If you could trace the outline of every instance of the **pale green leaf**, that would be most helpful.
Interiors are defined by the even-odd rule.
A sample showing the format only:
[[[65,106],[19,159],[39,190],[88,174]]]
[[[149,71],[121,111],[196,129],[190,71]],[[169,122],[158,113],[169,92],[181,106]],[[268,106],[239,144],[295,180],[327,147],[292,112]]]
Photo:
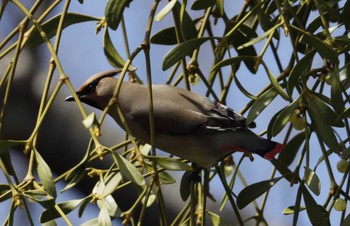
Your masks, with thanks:
[[[162,172],[158,172],[159,179],[162,184],[172,184],[176,182],[176,180],[168,173],[164,171],[160,171]]]
[[[51,170],[47,164],[41,156],[38,151],[34,150],[36,163],[37,167],[37,172],[41,181],[42,184],[45,189],[51,196],[55,197],[57,196],[56,189],[52,174]]]
[[[87,116],[82,122],[84,126],[84,127],[88,129],[94,125],[96,125],[98,122],[96,118],[96,116],[94,112],[93,112]]]
[[[321,188],[321,184],[319,179],[317,175],[313,170],[306,167],[305,166],[304,179],[306,184],[315,195],[319,195],[320,193]]]
[[[164,8],[159,11],[159,12],[155,17],[155,21],[159,21],[163,19],[173,8],[175,5],[177,1],[178,0],[171,0],[171,1],[167,3],[167,4]]]
[[[115,173],[114,175],[107,179],[106,184],[102,192],[101,191],[101,196],[104,197],[108,196],[108,195],[112,194],[119,185],[122,179],[122,177],[120,173]]]
[[[108,212],[107,205],[104,199],[98,201],[100,201],[100,211],[98,217],[98,225],[101,226],[112,226],[112,222]]]
[[[195,49],[197,49],[205,42],[214,38],[210,37],[204,37],[202,38],[196,38],[188,40],[182,43],[181,43],[171,50],[165,57],[163,61],[162,70],[167,70],[168,69],[179,61],[183,59],[188,55],[192,53]]]
[[[141,187],[145,186],[145,180],[141,173],[140,172],[133,164],[128,161],[123,157],[118,154],[115,155],[119,169],[122,175],[132,182],[140,186]]]
[[[103,47],[104,53],[108,61],[113,67],[118,68],[123,68],[125,64],[125,62],[123,58],[120,55],[114,46],[110,38],[109,34],[108,29],[105,29],[104,36],[104,40]],[[136,67],[132,65],[130,65],[128,69],[130,71],[135,71],[136,69]]]
[[[210,211],[207,211],[207,214],[210,216],[212,223],[213,226],[227,226],[232,225],[230,224],[223,219],[222,217],[217,214],[214,213]]]
[[[240,63],[242,61],[256,61],[257,59],[257,57],[251,56],[236,56],[238,57],[234,57],[223,60],[218,62],[212,67],[211,72],[215,72],[221,68],[222,67],[229,66]]]
[[[76,208],[83,202],[88,202],[89,198],[90,197],[85,197],[87,198],[71,200],[57,204],[64,214],[66,214],[66,215],[72,211]],[[60,213],[54,208],[56,207],[51,207],[53,208],[46,209],[42,214],[40,217],[40,222],[43,223],[48,222],[54,219],[61,217]]]
[[[286,208],[282,211],[283,216],[284,215],[291,215],[295,213],[295,211],[296,213],[295,206],[290,206]],[[305,207],[300,207],[298,211],[300,212],[301,211],[305,210]]]
[[[277,80],[271,72],[267,66],[265,62],[262,62],[262,64],[264,67],[270,80],[271,84],[275,89],[278,94],[283,98],[288,101],[291,100],[290,96],[286,93],[278,82]]]
[[[187,164],[183,162],[178,159],[176,159],[168,157],[150,156],[144,156],[147,158],[152,160],[156,160],[157,164],[161,165],[164,168],[168,170],[179,171],[188,171],[192,170],[192,167]]]

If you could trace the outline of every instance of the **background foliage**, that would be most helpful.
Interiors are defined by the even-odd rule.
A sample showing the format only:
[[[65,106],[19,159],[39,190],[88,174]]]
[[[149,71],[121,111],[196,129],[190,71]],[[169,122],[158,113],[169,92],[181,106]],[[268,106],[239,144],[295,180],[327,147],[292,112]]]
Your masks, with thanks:
[[[22,20],[10,22],[16,25],[2,37],[0,47],[1,73],[0,152],[1,158],[0,165],[4,178],[0,185],[0,202],[11,201],[3,225],[14,225],[16,212],[25,211],[29,224],[34,225],[39,221],[32,217],[31,201],[43,208],[39,222],[49,225],[55,225],[55,219],[61,218],[69,225],[73,224],[67,214],[77,208],[80,217],[88,205],[98,205],[99,213],[83,225],[110,225],[120,219],[126,224],[139,224],[146,221],[147,213],[151,212],[159,225],[196,224],[267,224],[274,220],[266,217],[266,212],[273,207],[274,188],[283,182],[291,185],[282,192],[291,195],[292,203],[283,203],[286,209],[273,215],[291,215],[291,225],[297,225],[301,216],[306,216],[312,225],[350,225],[350,216],[347,210],[349,196],[349,113],[349,29],[350,1],[299,1],[275,0],[238,2],[234,10],[222,0],[211,0],[155,2],[142,3],[145,7],[142,12],[147,14],[143,29],[135,31],[128,21],[134,18],[127,12],[140,5],[140,1],[122,0],[109,0],[105,5],[105,17],[76,13],[70,10],[71,1],[36,1],[31,3],[14,0],[3,0],[0,12],[1,25],[9,21],[7,11],[16,11]],[[244,104],[241,112],[247,116],[248,123],[255,120],[259,123],[263,114],[268,112],[268,122],[265,127],[258,126],[262,135],[282,141],[286,147],[276,160],[260,163],[272,165],[272,173],[250,183],[245,182],[247,175],[258,173],[260,167],[258,158],[252,162],[244,155],[238,154],[215,167],[201,171],[201,181],[186,180],[191,168],[187,161],[165,156],[154,156],[155,152],[149,145],[139,145],[130,137],[116,144],[108,145],[101,141],[101,129],[105,115],[87,114],[81,103],[77,102],[77,106],[83,117],[83,124],[89,132],[90,142],[86,141],[81,144],[87,151],[74,164],[53,174],[52,165],[46,161],[40,139],[50,140],[53,134],[44,130],[45,121],[57,121],[58,125],[64,120],[50,117],[50,111],[59,111],[54,103],[63,88],[74,94],[74,89],[69,78],[74,76],[66,73],[59,52],[62,34],[70,27],[74,31],[85,22],[96,22],[96,33],[103,34],[103,50],[107,60],[114,67],[123,68],[122,79],[127,73],[130,81],[151,84],[159,71],[167,75],[166,83],[196,90],[199,86],[205,96],[228,104],[239,95]],[[22,59],[29,60],[27,50],[40,49],[50,57],[44,82],[36,82],[36,92],[40,92],[40,101],[33,107],[10,97],[23,91],[27,85],[18,87]],[[21,122],[20,112],[10,111],[12,104],[35,109],[35,114],[24,135],[18,136],[18,131],[11,131],[9,119]],[[177,179],[175,171],[180,171],[183,175],[179,192],[184,204],[174,215],[168,213],[170,204],[164,192],[165,185],[173,186]],[[59,197],[80,185],[87,174],[93,184],[84,197],[58,201]],[[16,150],[22,150],[28,157],[27,173],[23,178],[18,176],[16,161],[11,161]],[[137,194],[130,205],[123,208],[116,194],[126,188],[132,190]],[[223,188],[223,198],[216,201],[220,206],[213,209],[210,205],[214,198],[210,193],[219,177]],[[152,50],[159,48],[171,49],[161,60],[161,64],[154,63],[159,56]],[[142,40],[133,46],[128,32],[136,32]],[[77,141],[66,139],[64,149]],[[57,184],[65,180],[65,187],[59,191]],[[241,167],[247,163],[252,170],[247,172]],[[241,209],[251,206],[251,212],[246,213]],[[88,3],[80,0],[81,7]],[[225,215],[221,212],[226,211],[232,214]],[[93,165],[103,161],[104,165]],[[51,127],[51,131],[61,127]],[[44,61],[39,57],[34,59]]]

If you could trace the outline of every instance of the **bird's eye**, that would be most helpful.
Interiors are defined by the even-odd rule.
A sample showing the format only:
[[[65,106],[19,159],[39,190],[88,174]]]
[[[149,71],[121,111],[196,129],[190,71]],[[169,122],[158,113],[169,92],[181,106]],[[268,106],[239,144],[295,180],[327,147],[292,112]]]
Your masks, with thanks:
[[[94,81],[90,83],[90,85],[89,83],[85,89],[86,93],[88,94],[94,92],[96,88],[97,82]]]

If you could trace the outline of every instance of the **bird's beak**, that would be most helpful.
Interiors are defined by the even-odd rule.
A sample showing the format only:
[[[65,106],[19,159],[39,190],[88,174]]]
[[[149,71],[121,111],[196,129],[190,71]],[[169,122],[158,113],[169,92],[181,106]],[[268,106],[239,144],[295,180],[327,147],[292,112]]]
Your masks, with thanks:
[[[65,101],[70,102],[75,101],[73,96],[72,95],[67,97],[66,96]]]
[[[70,102],[74,102],[75,100],[73,96],[74,95],[71,95],[67,97],[66,96],[65,101]],[[76,93],[78,97],[78,99],[82,100],[83,99],[83,95],[80,94],[82,93],[77,92]]]

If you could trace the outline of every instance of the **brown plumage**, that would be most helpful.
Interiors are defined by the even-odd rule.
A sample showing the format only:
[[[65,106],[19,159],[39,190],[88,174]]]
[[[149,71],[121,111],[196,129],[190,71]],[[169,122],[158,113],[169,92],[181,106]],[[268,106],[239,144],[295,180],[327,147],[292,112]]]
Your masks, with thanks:
[[[283,149],[283,145],[260,137],[248,129],[245,118],[241,115],[233,110],[219,103],[210,101],[209,99],[184,89],[168,85],[152,85],[155,137],[155,146],[164,151],[189,160],[198,164],[204,167],[208,167],[235,151],[244,151],[258,154],[263,157],[270,160]],[[138,84],[123,82],[117,100],[119,106],[125,118],[127,124],[133,136],[147,143],[150,143],[149,108],[147,95],[148,91],[146,86]],[[113,95],[118,79],[113,77],[121,70],[112,70],[99,73],[88,79],[76,92],[82,102],[99,109],[102,110],[106,107]],[[120,119],[114,106],[110,109],[108,113],[122,128],[124,127]],[[73,96],[66,97],[66,101],[74,101]]]

